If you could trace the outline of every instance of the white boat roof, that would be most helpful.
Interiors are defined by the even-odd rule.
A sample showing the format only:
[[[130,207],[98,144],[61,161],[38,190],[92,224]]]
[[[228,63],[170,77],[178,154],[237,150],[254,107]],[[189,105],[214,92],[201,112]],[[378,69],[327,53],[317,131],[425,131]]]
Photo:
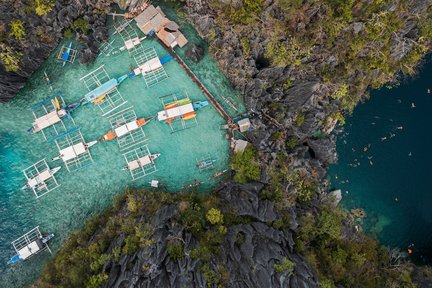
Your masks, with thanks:
[[[152,71],[162,67],[162,65],[158,57],[156,57],[151,59],[139,66],[140,69],[142,74],[145,74]]]
[[[132,49],[141,42],[139,37],[135,37],[137,38],[130,39],[126,41],[125,42],[125,46],[127,50],[131,50]]]
[[[64,149],[60,150],[60,155],[64,155],[60,157],[62,158],[62,160],[66,162],[67,161],[71,159],[75,158],[80,155],[84,153],[86,153],[86,148],[83,142],[81,142],[79,143],[68,147]]]
[[[158,120],[160,121],[164,121],[164,120],[180,116],[194,111],[192,103],[190,103],[177,107],[169,108],[169,109],[158,112]]]
[[[37,241],[34,241],[32,242],[23,248],[18,251],[18,253],[20,256],[20,258],[25,259],[29,257],[33,254],[38,252],[41,248],[38,244]]]
[[[47,170],[42,171],[39,175],[33,178],[29,179],[28,184],[31,187],[33,187],[40,183],[42,183],[46,181],[47,180],[52,177],[52,176],[49,169],[45,169]]]
[[[130,122],[119,127],[114,130],[117,136],[117,137],[121,137],[130,132],[135,130],[139,128],[139,127],[136,120],[134,120]]]
[[[61,121],[61,120],[58,115],[56,110],[53,110],[53,111],[43,116],[38,118],[34,121],[33,126],[40,130],[42,130]]]
[[[158,180],[152,180],[150,184],[152,188],[153,187],[156,187],[157,189],[159,182]]]
[[[142,157],[137,160],[132,161],[128,163],[128,167],[131,171],[141,167],[152,163],[152,161],[150,157],[150,155],[145,155],[147,156]]]

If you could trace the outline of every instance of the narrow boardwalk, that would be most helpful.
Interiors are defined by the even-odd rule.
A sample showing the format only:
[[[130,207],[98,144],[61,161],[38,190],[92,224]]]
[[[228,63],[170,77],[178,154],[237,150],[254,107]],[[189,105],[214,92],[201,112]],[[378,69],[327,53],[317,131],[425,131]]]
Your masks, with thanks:
[[[204,85],[192,71],[188,66],[181,58],[172,48],[168,48],[158,39],[159,43],[173,56],[186,72],[191,78],[198,86],[204,94],[228,124],[234,123],[233,122],[231,118],[221,105],[216,99],[208,90]]]

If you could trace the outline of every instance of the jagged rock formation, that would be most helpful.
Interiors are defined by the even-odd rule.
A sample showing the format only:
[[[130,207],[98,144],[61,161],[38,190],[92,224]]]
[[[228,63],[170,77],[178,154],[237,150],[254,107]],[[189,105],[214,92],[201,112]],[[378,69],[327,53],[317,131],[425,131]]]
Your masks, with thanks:
[[[229,272],[229,280],[226,287],[318,287],[317,280],[309,265],[305,261],[303,257],[294,252],[294,244],[292,230],[277,230],[267,224],[275,220],[279,217],[273,202],[266,200],[259,200],[258,193],[264,185],[257,183],[251,183],[246,185],[228,184],[217,193],[220,199],[224,212],[236,211],[238,215],[250,218],[249,223],[229,226],[225,239],[221,246],[220,258],[212,258],[209,267],[216,267],[221,265]],[[208,287],[206,280],[200,271],[200,260],[191,257],[189,252],[198,247],[198,240],[177,221],[179,210],[178,204],[163,205],[150,220],[148,215],[141,216],[142,222],[149,221],[153,228],[152,236],[154,243],[140,250],[133,255],[123,255],[119,261],[110,261],[104,265],[103,270],[109,275],[107,287]],[[167,252],[167,245],[170,239],[184,243],[185,257],[178,261],[172,260]],[[275,272],[273,265],[281,261],[285,257],[295,263],[294,271],[279,273]],[[124,246],[125,236],[121,235],[112,242],[108,251]],[[296,230],[297,224],[294,217],[291,221],[291,228]],[[242,241],[238,241],[240,233]]]
[[[102,41],[107,38],[106,19],[104,12],[108,12],[110,2],[98,1],[70,0],[72,1],[57,1],[51,12],[44,16],[40,17],[33,12],[28,13],[27,2],[21,1],[0,1],[0,26],[5,27],[12,19],[21,19],[24,23],[26,34],[25,39],[21,40],[12,39],[12,37],[8,37],[4,41],[22,53],[21,62],[19,70],[15,72],[7,72],[0,63],[0,102],[5,102],[11,99],[24,85],[26,80],[41,64],[55,47],[63,36],[63,30],[71,25],[75,19],[82,18],[88,22],[89,26],[89,35],[78,34],[77,37],[86,47],[81,58],[81,63],[90,63],[97,55],[97,41]]]

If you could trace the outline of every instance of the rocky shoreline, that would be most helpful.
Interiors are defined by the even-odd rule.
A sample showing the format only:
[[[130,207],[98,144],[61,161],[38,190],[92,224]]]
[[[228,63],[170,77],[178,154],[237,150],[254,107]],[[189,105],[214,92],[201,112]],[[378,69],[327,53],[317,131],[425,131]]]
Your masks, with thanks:
[[[345,39],[336,39],[328,45],[329,33],[319,36],[325,40],[317,41],[307,52],[297,46],[292,65],[274,65],[268,54],[268,46],[283,43],[288,47],[295,46],[293,38],[282,35],[276,40],[269,35],[275,20],[285,22],[300,39],[316,23],[325,19],[329,8],[318,1],[306,2],[301,7],[301,15],[288,20],[276,1],[262,1],[254,26],[241,23],[234,27],[232,20],[224,18],[228,7],[239,9],[251,1],[225,0],[216,5],[210,0],[185,0],[184,11],[201,36],[209,42],[211,52],[233,84],[244,95],[247,108],[261,116],[254,119],[255,130],[247,136],[257,149],[262,173],[258,183],[239,184],[229,183],[215,193],[222,211],[228,214],[233,211],[245,222],[229,225],[220,244],[219,257],[210,256],[205,267],[222,275],[221,270],[228,271],[229,279],[217,279],[229,287],[319,287],[319,277],[305,257],[295,249],[295,238],[300,228],[299,218],[319,215],[322,204],[328,202],[325,178],[327,165],[337,162],[335,138],[331,133],[337,122],[341,122],[341,113],[350,109],[338,95],[347,93],[343,87],[349,87],[353,105],[366,98],[368,88],[375,85],[375,79],[396,80],[397,68],[385,71],[386,66],[379,62],[365,72],[359,68],[348,70],[342,68],[346,59],[337,52]],[[200,260],[191,256],[190,252],[198,247],[198,239],[178,221],[182,202],[163,205],[151,213],[142,211],[139,217],[134,218],[135,224],[150,223],[152,228],[151,238],[155,241],[135,253],[118,255],[118,259],[104,259],[101,269],[107,287],[145,286],[172,287],[204,287],[209,285],[212,273],[201,270]],[[77,34],[85,45],[81,59],[85,63],[91,62],[97,55],[95,40],[102,41],[107,37],[105,12],[109,12],[111,1],[75,1],[57,2],[52,12],[43,17],[30,17],[26,15],[6,15],[5,21],[21,16],[26,18],[27,39],[19,44],[11,40],[10,44],[18,46],[24,55],[22,68],[17,72],[0,71],[1,102],[10,100],[53,49],[61,37],[64,28],[69,27],[76,18],[81,17],[89,23],[89,35]],[[387,48],[395,68],[420,45],[422,24],[417,16],[431,9],[431,4],[426,1],[406,1],[407,9],[399,15],[401,23],[391,24],[390,42]],[[300,184],[305,185],[304,179],[310,180],[312,192],[303,203],[292,201]],[[108,242],[107,252],[111,254],[128,244],[125,232]],[[341,31],[355,35],[368,32],[366,23],[359,21],[347,24]],[[180,241],[185,256],[176,260],[168,253],[169,239]],[[375,50],[384,49],[378,41],[357,49],[356,57],[366,58]],[[343,238],[355,240],[360,237],[348,220],[344,220]],[[268,190],[279,192],[284,196],[276,202],[261,196]],[[135,8],[143,0],[115,1],[122,8]],[[43,32],[50,35],[49,41],[43,42],[32,32],[43,26]],[[277,272],[275,267],[286,259],[293,264],[293,268]],[[119,211],[119,215],[131,215],[126,202]],[[394,12],[397,7],[388,3],[382,13]],[[11,2],[0,4],[1,12],[10,9]],[[284,215],[290,219],[280,226],[275,224]],[[98,231],[102,230],[103,224],[89,237],[97,239]],[[362,7],[355,7],[354,17],[362,12]],[[430,50],[430,40],[426,40],[427,51],[421,50],[422,55]],[[327,74],[341,75],[340,80],[331,77]],[[279,175],[285,169],[293,174]],[[207,223],[203,230],[211,230]],[[295,175],[303,180],[292,180]],[[254,10],[249,11],[251,19]]]

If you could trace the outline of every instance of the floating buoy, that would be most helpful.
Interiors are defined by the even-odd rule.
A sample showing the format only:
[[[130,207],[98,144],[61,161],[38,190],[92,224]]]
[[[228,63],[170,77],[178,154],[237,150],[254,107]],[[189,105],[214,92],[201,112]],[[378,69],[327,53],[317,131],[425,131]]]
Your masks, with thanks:
[[[412,254],[413,250],[412,252],[412,249],[407,249],[408,253],[408,254]]]

